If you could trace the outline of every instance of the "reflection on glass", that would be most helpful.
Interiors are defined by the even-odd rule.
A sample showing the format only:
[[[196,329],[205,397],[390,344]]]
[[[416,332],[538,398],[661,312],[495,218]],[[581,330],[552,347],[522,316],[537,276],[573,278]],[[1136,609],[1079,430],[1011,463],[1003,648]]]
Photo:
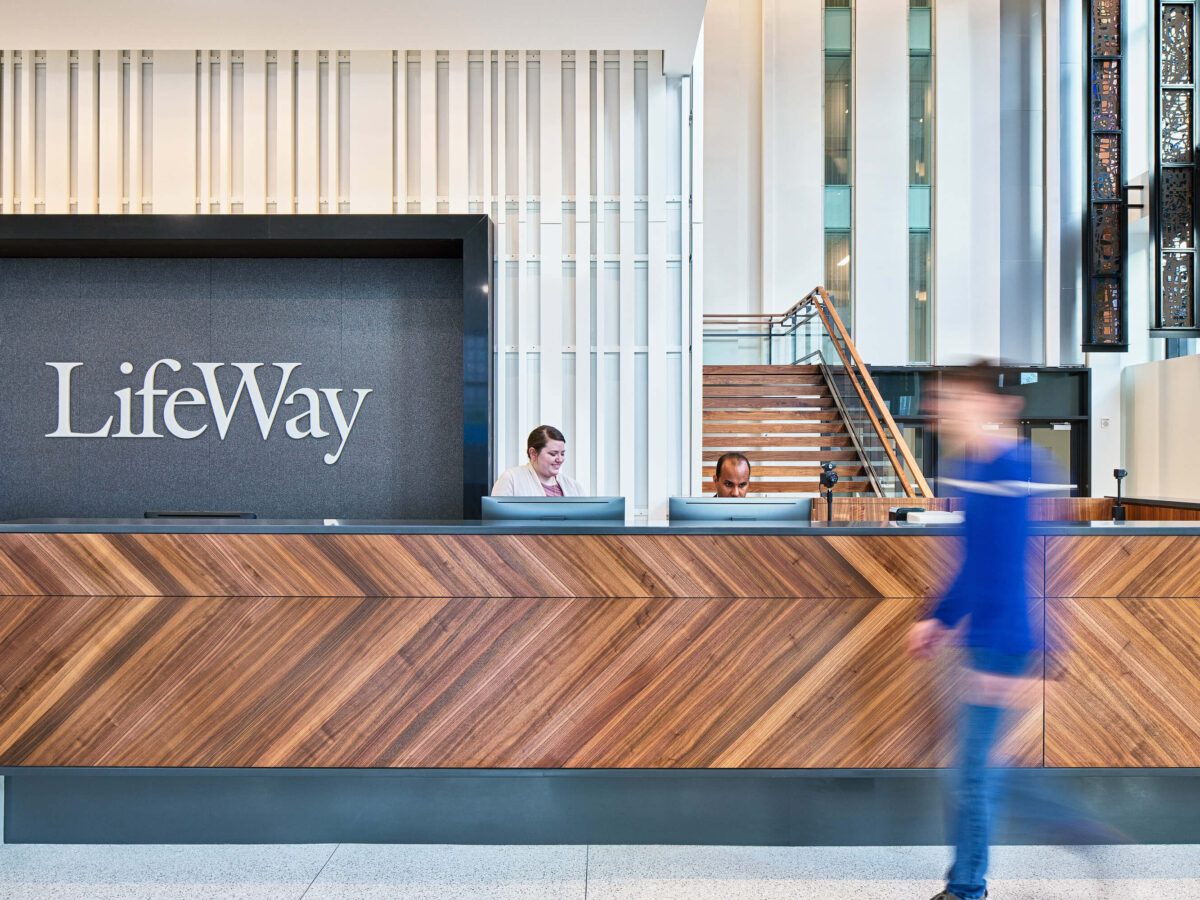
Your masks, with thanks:
[[[909,185],[927,185],[931,183],[933,128],[933,98],[932,61],[930,56],[910,56],[909,177]]]
[[[1071,455],[1072,431],[1070,427],[1038,426],[1030,426],[1030,437],[1032,444],[1045,450],[1042,458],[1046,460],[1048,470],[1045,476],[1049,484],[1067,485],[1073,483],[1071,472]],[[1069,488],[1065,487],[1060,490],[1047,493],[1042,496],[1061,497],[1069,497],[1074,492]]]
[[[901,429],[905,440],[915,459],[918,468],[923,474],[928,472],[925,462],[924,433],[924,426],[917,426],[903,425]]]
[[[851,258],[851,234],[847,232],[832,232],[825,233],[825,285],[832,301],[848,331],[852,329],[851,318],[849,314],[850,308],[852,263]]]
[[[930,298],[932,241],[930,232],[914,231],[909,234],[909,362],[929,362],[931,358],[931,307]]]
[[[849,185],[851,181],[852,104],[851,83],[851,58],[847,55],[827,55],[825,61],[825,184],[830,185]]]

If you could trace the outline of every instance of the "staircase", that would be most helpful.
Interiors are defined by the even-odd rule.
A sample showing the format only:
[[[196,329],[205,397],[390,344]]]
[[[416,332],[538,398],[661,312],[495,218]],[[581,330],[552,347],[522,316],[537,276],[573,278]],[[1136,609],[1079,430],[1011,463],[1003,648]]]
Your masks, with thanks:
[[[855,494],[876,494],[860,451],[818,365],[706,365],[703,369],[703,439],[702,450],[704,491],[711,489],[716,459],[726,451],[739,451],[749,458],[752,464],[750,493],[819,494],[820,462],[835,461],[839,480],[834,491]]]

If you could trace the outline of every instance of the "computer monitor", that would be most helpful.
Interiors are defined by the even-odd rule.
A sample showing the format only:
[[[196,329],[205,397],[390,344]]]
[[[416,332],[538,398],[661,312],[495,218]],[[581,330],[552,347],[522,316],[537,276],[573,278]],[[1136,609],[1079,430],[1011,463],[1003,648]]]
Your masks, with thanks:
[[[596,521],[625,522],[625,497],[482,497],[482,520],[580,521]]]
[[[811,498],[728,498],[706,497],[672,497],[669,501],[669,517],[671,522],[688,521],[809,521],[811,517]]]

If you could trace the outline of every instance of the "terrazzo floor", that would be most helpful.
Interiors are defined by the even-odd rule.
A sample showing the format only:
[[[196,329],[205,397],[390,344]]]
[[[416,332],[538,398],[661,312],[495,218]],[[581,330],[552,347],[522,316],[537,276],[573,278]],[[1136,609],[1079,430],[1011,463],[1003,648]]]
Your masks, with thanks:
[[[940,887],[937,876],[947,863],[948,850],[940,847],[829,848],[649,846],[325,845],[0,845],[0,900],[194,900],[217,898],[248,900],[377,900],[459,900],[466,897],[505,900],[767,900],[891,900],[897,898],[928,900]],[[1088,848],[1000,847],[993,852],[992,900],[1200,900],[1200,846],[1122,846]]]

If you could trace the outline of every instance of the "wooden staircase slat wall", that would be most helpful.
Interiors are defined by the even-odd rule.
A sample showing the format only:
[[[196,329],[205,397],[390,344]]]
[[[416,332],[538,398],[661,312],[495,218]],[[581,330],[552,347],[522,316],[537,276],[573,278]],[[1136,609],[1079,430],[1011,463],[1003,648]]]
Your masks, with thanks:
[[[831,390],[818,366],[706,365],[703,371],[702,491],[707,491],[711,485],[717,459],[723,452],[738,451],[752,461],[750,493],[818,494],[821,461],[838,462],[839,482],[834,490],[844,494],[873,493],[865,464],[851,438],[851,430],[837,409]]]

